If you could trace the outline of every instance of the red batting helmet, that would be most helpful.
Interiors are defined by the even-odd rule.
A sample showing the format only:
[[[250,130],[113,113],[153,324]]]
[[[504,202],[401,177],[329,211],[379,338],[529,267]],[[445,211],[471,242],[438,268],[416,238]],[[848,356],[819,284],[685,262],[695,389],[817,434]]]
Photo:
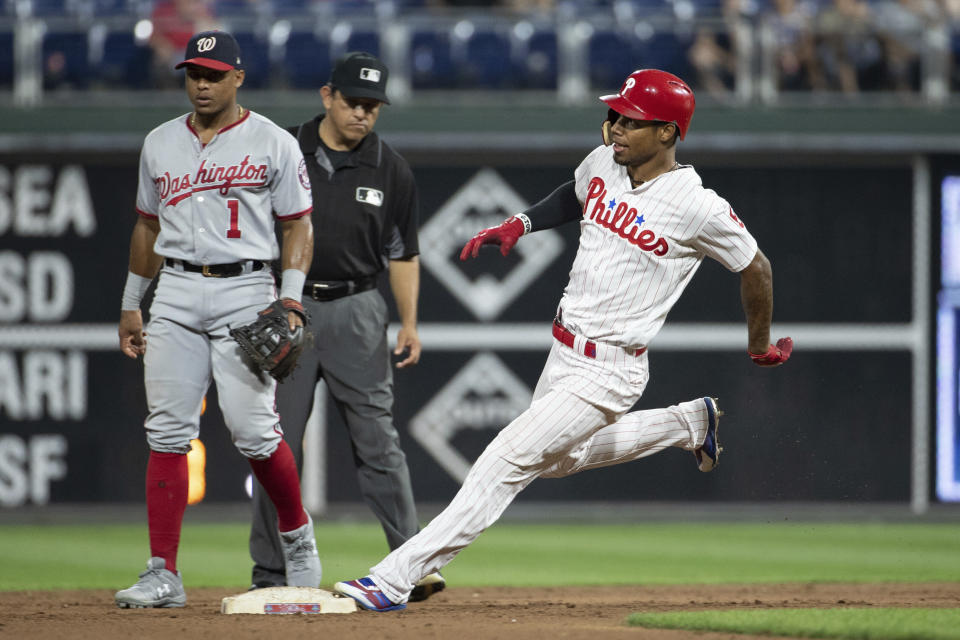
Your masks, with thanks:
[[[695,101],[693,92],[685,82],[675,75],[657,69],[640,69],[630,74],[624,82],[618,94],[602,96],[599,99],[609,105],[612,110],[631,119],[650,121],[659,121],[675,123],[678,129],[680,140],[684,138],[695,108]]]

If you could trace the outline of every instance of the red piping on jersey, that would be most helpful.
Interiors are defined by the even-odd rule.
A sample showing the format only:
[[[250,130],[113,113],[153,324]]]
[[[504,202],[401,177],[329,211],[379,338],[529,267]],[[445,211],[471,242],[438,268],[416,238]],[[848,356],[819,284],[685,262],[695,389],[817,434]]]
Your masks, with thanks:
[[[225,191],[237,187],[262,187],[267,183],[236,183],[226,182],[221,184],[194,188],[190,191],[176,196],[165,203],[165,206],[174,206],[183,200],[190,197],[196,193],[207,190],[222,189],[222,193],[226,196]]]
[[[135,208],[137,214],[143,217],[150,219],[158,219],[159,215],[149,213],[139,209],[140,208]]]
[[[299,218],[312,213],[313,208],[312,206],[304,210],[293,214],[283,215],[277,215],[276,218],[282,220],[287,220]]]

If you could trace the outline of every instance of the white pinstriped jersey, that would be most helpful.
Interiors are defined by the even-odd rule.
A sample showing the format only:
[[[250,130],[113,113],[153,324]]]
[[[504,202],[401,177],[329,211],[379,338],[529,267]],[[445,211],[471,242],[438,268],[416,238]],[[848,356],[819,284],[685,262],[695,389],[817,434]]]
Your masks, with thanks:
[[[237,122],[221,130],[204,146],[190,124],[190,114],[168,121],[147,134],[141,153],[136,212],[146,217],[159,219],[161,228],[154,249],[157,254],[198,264],[220,264],[248,260],[268,261],[278,258],[280,252],[275,233],[275,219],[286,220],[309,214],[312,209],[312,197],[304,159],[295,138],[264,116],[248,111]]]
[[[661,328],[669,311],[679,298],[705,256],[713,257],[731,271],[738,272],[749,266],[757,251],[757,243],[724,199],[702,185],[701,179],[692,166],[683,165],[635,188],[631,184],[626,167],[615,164],[611,147],[600,146],[590,153],[574,172],[577,199],[584,205],[579,248],[560,304],[563,322],[570,330],[589,339],[629,348],[646,347]]]

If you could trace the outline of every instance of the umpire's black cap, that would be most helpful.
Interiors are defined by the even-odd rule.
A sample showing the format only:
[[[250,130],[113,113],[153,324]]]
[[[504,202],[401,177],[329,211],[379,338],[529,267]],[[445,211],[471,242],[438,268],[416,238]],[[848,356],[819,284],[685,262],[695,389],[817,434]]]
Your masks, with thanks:
[[[386,65],[370,53],[362,52],[349,52],[340,57],[336,62],[331,73],[329,84],[334,88],[339,90],[345,96],[351,98],[369,98],[377,100],[383,103],[390,104],[385,92],[389,73]]]
[[[227,71],[233,69],[242,69],[241,57],[239,45],[231,34],[223,31],[205,31],[196,34],[192,37],[187,46],[184,60],[176,65],[177,69],[191,64],[221,71]]]

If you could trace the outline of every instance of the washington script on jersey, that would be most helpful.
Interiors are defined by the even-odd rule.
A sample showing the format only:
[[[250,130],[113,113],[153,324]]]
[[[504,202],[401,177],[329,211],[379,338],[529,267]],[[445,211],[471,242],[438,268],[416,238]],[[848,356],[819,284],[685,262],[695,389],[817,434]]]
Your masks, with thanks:
[[[643,215],[623,201],[618,203],[614,200],[606,202],[607,190],[603,179],[599,177],[593,177],[589,183],[587,196],[584,206],[584,213],[590,211],[589,218],[640,248],[646,251],[650,251],[659,256],[663,256],[668,252],[669,246],[665,239],[656,237],[655,233],[649,229],[640,230],[644,220]],[[591,200],[595,201],[591,210]]]
[[[197,170],[194,179],[189,172],[179,177],[171,177],[169,172],[165,172],[155,179],[160,200],[166,200],[168,196],[174,196],[164,206],[172,206],[196,192],[213,189],[218,189],[222,195],[226,195],[231,187],[262,187],[267,183],[268,169],[266,164],[252,164],[248,154],[240,163],[226,166],[213,162],[207,167],[207,159],[203,160]],[[239,180],[244,182],[233,182]]]

